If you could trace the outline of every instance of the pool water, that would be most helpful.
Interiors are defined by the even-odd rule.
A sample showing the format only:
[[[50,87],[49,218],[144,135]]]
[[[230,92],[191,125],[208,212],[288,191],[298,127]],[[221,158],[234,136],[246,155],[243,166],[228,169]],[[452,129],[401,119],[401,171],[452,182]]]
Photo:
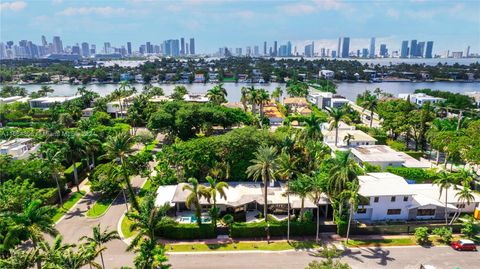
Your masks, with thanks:
[[[183,223],[196,223],[197,219],[198,218],[194,215],[190,216],[187,216],[181,217],[177,220],[180,222]],[[201,217],[202,223],[211,223],[211,218],[207,216],[203,216]]]

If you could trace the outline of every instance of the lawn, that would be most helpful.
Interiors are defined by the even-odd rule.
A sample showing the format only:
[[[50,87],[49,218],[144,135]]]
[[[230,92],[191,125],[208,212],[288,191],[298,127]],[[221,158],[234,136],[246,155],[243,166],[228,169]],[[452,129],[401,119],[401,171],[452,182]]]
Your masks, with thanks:
[[[86,214],[88,217],[95,218],[100,216],[105,213],[110,206],[114,199],[115,198],[109,197],[105,197],[107,198],[102,198],[97,201],[87,212]]]
[[[312,241],[294,241],[289,243],[285,241],[279,242],[273,242],[269,244],[263,241],[261,242],[242,242],[236,243],[214,244],[197,243],[187,244],[175,244],[167,245],[166,248],[167,251],[176,252],[183,252],[206,251],[225,251],[248,250],[260,250],[277,251],[295,249],[311,249],[320,247],[321,245],[316,243]]]
[[[125,216],[122,220],[121,226],[121,230],[125,238],[129,238],[130,237],[135,233],[134,231],[130,231],[130,226],[132,223],[132,222],[129,218]]]
[[[416,243],[414,237],[407,237],[403,238],[381,239],[356,240],[350,239],[348,242],[347,246],[355,247],[364,246],[401,246],[416,245]]]
[[[60,207],[60,206],[56,209],[56,213],[53,217],[53,221],[55,222],[57,221],[85,195],[85,192],[83,191],[79,191],[81,192],[76,192],[71,195],[68,200],[64,201],[63,207]]]

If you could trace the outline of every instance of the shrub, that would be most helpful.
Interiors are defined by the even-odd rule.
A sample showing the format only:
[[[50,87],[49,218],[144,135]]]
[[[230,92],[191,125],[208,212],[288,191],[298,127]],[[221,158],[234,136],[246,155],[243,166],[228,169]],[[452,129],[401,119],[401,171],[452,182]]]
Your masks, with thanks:
[[[183,240],[188,239],[201,239],[216,238],[216,234],[213,225],[207,224],[203,224],[199,226],[196,224],[169,224],[161,226],[157,231],[157,234],[162,237],[170,239],[179,239]]]
[[[422,152],[412,151],[405,151],[405,153],[418,160],[423,156],[423,153]]]
[[[303,221],[306,222],[311,222],[313,219],[313,213],[310,211],[305,211],[304,213],[304,217]]]
[[[441,241],[445,244],[449,245],[452,239],[452,232],[451,228],[443,227],[441,228],[437,228],[433,229],[432,233],[441,237]]]
[[[432,181],[437,177],[435,172],[431,170],[428,170],[420,168],[395,167],[387,167],[385,171],[398,175],[407,179],[414,180],[418,183],[424,182],[427,181],[431,182]]]
[[[67,181],[74,184],[75,183],[74,174],[74,169],[72,164],[71,166],[67,168],[64,172],[64,175]],[[76,163],[78,176],[79,178],[79,183],[81,180],[81,176],[82,176],[84,172],[86,167],[84,166],[82,162],[78,162]]]
[[[469,217],[463,224],[462,226],[461,233],[465,235],[466,237],[471,238],[471,239],[475,237],[479,231],[479,230],[478,226],[475,225],[473,217]]]
[[[415,230],[415,236],[417,244],[422,245],[427,244],[425,243],[429,242],[429,235],[428,228],[426,227],[417,227]]]
[[[399,151],[405,151],[407,148],[405,143],[400,141],[397,141],[389,139],[388,141],[387,139],[387,145],[391,147],[393,149]]]
[[[365,162],[364,165],[365,172],[369,173],[372,172],[381,172],[381,167],[377,165],[373,165],[367,162]]]
[[[231,214],[227,214],[225,215],[224,215],[222,219],[223,223],[224,223],[228,226],[234,222],[234,218]]]
[[[235,223],[231,225],[230,229],[230,233],[231,237],[235,238],[256,237],[266,237],[266,233],[267,223],[263,222],[251,223]],[[316,231],[316,224],[313,222],[291,222],[290,229],[290,235],[295,236],[304,236],[315,235]],[[269,228],[269,236],[285,236],[287,233],[287,222],[270,222],[268,226]]]

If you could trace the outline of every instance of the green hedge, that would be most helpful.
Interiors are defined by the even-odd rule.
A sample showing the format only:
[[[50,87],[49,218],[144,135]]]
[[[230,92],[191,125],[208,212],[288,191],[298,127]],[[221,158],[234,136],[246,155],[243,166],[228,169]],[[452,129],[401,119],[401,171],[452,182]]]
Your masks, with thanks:
[[[405,153],[418,160],[423,156],[423,153],[422,152],[412,151],[405,151]]]
[[[386,143],[388,136],[386,135],[373,135],[372,137],[377,140],[376,144],[379,145],[386,145]]]
[[[267,224],[264,222],[259,222],[255,223],[234,223],[230,228],[230,233],[231,237],[236,238],[248,237],[251,238],[266,237],[266,230]],[[290,235],[295,236],[307,236],[316,234],[316,222],[291,222],[290,229]],[[269,222],[269,232],[270,236],[286,236],[287,232],[287,222]]]
[[[71,166],[67,168],[64,172],[64,175],[67,181],[68,182],[72,182],[70,183],[75,184],[74,173],[74,169],[72,164]],[[85,171],[86,167],[83,163],[84,162],[78,162],[76,163],[78,176],[79,178],[79,183],[81,180],[81,178]]]
[[[429,169],[416,168],[396,167],[387,167],[385,172],[389,172],[398,175],[407,179],[414,180],[417,182],[415,183],[421,183],[426,181],[430,182],[437,178],[436,173],[433,171]]]
[[[214,229],[213,225],[203,224],[200,227],[196,224],[170,224],[160,227],[157,231],[158,235],[164,238],[171,239],[182,239],[180,240],[189,239],[201,239],[216,238],[217,236]]]

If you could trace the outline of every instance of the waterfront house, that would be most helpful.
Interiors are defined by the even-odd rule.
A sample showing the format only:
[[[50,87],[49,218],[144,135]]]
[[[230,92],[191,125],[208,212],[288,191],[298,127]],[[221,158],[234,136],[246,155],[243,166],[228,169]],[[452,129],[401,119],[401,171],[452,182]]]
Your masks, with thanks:
[[[344,98],[339,96],[335,96],[333,93],[327,92],[320,92],[315,90],[311,88],[308,95],[307,96],[307,100],[321,109],[332,108],[339,108],[346,104],[350,103],[349,102],[348,100]]]
[[[68,101],[70,101],[81,97],[80,95],[77,95],[73,96],[50,96],[32,99],[29,100],[30,107],[33,109],[34,108],[43,109],[47,109],[57,103],[58,104],[62,104]]]
[[[0,140],[0,154],[5,155],[9,155],[13,157],[11,158],[18,159],[23,159],[28,158],[30,154],[35,152],[38,149],[39,145],[34,145],[33,139],[29,138],[18,138],[11,140]]]
[[[432,104],[440,103],[445,101],[446,100],[442,98],[434,97],[430,96],[423,93],[410,94],[408,93],[402,93],[397,96],[401,99],[408,100],[412,103],[417,104],[415,105],[421,106],[427,102],[429,102]]]

